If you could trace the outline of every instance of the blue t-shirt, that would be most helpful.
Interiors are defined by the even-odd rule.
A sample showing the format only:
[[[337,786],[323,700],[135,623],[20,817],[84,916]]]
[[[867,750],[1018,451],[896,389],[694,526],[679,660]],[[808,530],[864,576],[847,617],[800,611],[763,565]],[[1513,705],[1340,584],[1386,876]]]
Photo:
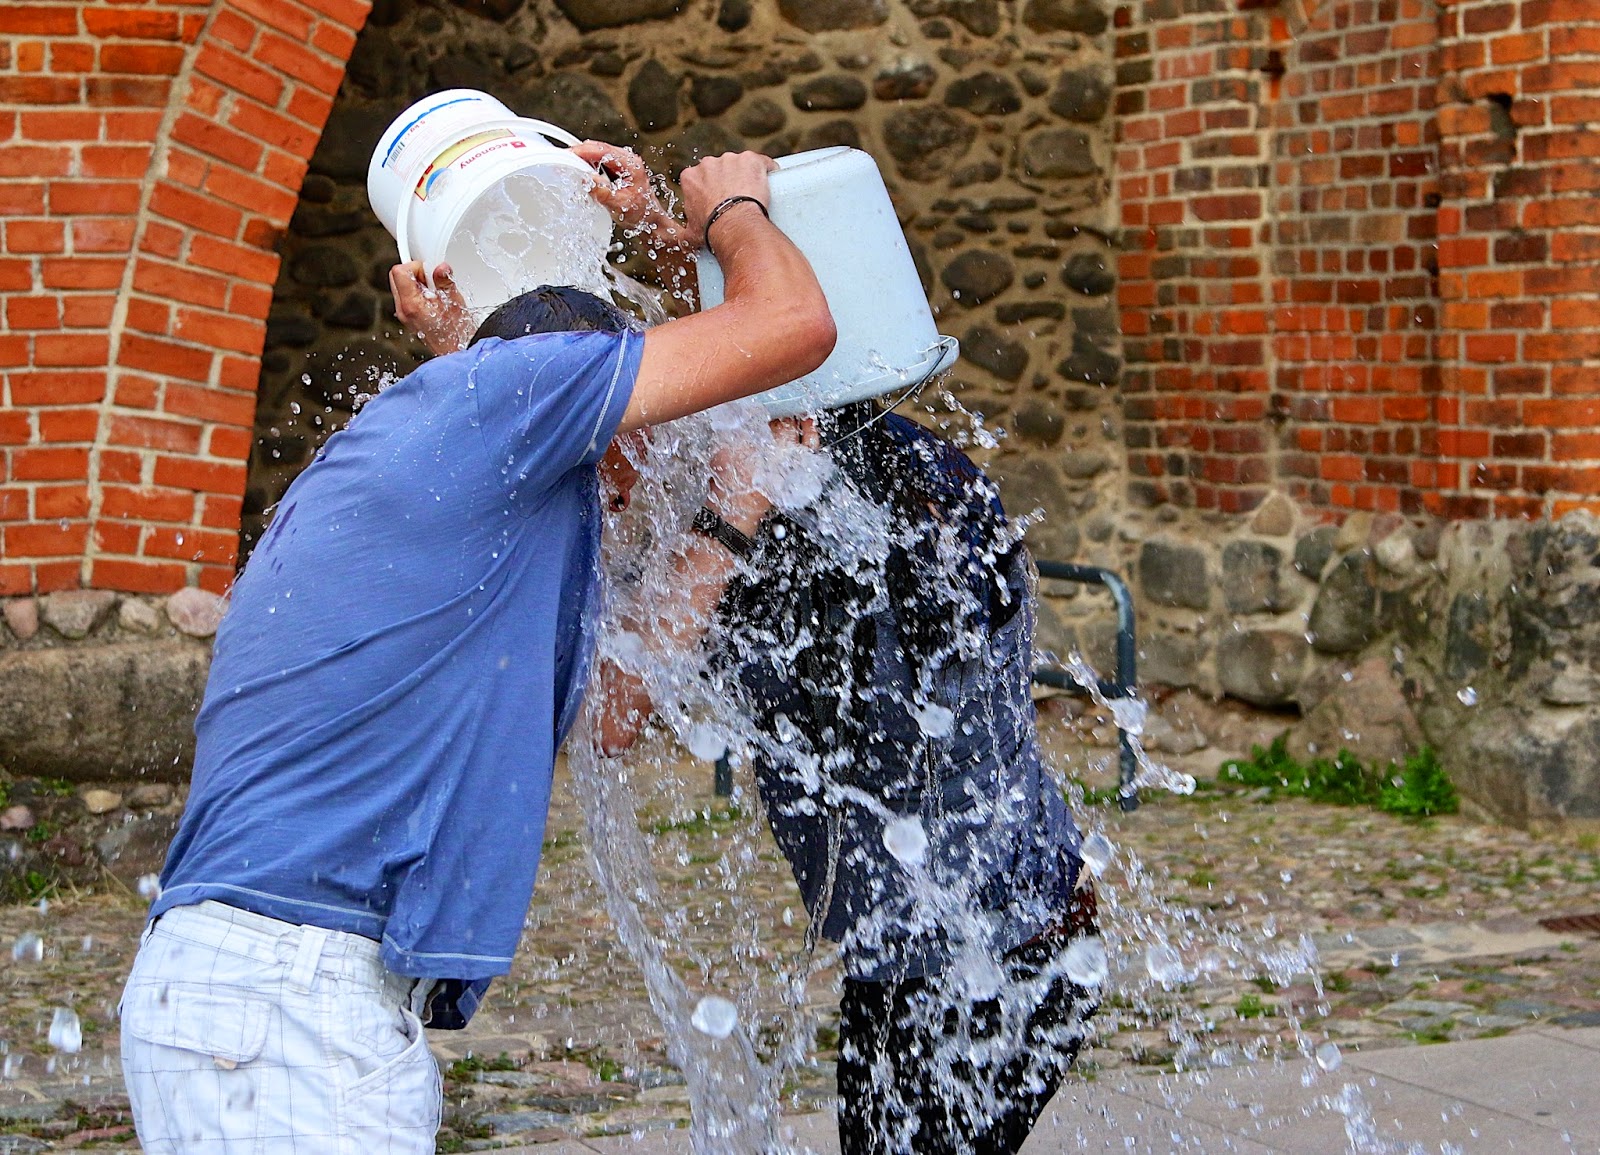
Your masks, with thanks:
[[[192,790],[151,914],[210,899],[276,918],[380,939],[385,965],[403,976],[480,979],[508,971],[530,902],[547,812],[554,755],[580,704],[589,661],[600,526],[595,469],[630,399],[644,343],[638,334],[557,334],[481,343],[466,352],[434,360],[374,398],[293,483],[238,583],[218,637],[202,710]]]

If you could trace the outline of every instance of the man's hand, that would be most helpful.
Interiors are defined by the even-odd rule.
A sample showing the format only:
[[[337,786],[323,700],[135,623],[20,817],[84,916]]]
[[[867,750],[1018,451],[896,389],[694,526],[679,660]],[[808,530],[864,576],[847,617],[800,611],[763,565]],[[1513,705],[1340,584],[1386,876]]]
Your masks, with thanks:
[[[771,205],[767,174],[777,168],[777,163],[769,157],[755,152],[740,152],[705,158],[684,171],[680,179],[689,232],[697,243],[703,243],[706,219],[718,204],[731,197],[750,196],[764,206]],[[729,211],[760,213],[752,204]]]
[[[626,229],[640,234],[649,242],[669,248],[686,250],[692,248],[688,233],[661,201],[649,171],[641,157],[631,149],[589,139],[573,147],[571,152],[594,167],[603,177],[593,185],[592,195]]]
[[[467,347],[473,332],[472,320],[459,290],[452,280],[450,266],[442,264],[435,268],[433,288],[426,283],[423,265],[419,260],[391,267],[389,277],[397,318],[417,335],[435,356],[452,353]]]

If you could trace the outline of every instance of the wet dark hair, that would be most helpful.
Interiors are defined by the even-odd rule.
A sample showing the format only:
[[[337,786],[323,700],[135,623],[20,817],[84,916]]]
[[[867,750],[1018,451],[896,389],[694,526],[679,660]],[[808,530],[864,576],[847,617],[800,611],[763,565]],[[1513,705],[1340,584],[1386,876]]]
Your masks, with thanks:
[[[542,286],[513,298],[493,311],[480,325],[474,334],[471,345],[493,336],[508,340],[528,335],[563,332],[598,332],[615,333],[635,330],[638,326],[625,311],[591,293],[568,286]]]

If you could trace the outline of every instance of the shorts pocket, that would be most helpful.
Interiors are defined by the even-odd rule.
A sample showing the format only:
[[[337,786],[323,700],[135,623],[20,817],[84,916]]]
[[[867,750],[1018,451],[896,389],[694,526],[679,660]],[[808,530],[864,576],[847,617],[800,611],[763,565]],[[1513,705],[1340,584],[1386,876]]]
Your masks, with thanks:
[[[432,1152],[442,1110],[442,1086],[438,1066],[428,1048],[421,1021],[407,1008],[400,1008],[401,1027],[395,1034],[405,1039],[402,1051],[345,1085],[341,1091],[341,1134],[348,1141],[351,1155],[368,1155],[375,1150],[395,1153]]]
[[[131,984],[123,998],[121,1026],[124,1075],[142,1149],[154,1155],[201,1150],[260,1151],[262,1111],[281,1084],[281,1071],[261,1061],[275,1009],[259,999],[218,990],[156,981]]]
[[[265,1046],[273,1009],[269,1003],[258,999],[172,983],[152,983],[130,988],[123,998],[121,1030],[146,1042],[209,1056],[224,1070],[258,1058]]]

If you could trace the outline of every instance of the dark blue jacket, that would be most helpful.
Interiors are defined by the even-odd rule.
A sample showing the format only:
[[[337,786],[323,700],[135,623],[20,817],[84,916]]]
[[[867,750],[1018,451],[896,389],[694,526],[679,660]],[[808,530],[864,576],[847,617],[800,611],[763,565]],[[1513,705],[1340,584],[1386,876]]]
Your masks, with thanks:
[[[822,936],[842,943],[851,977],[891,981],[938,971],[955,955],[974,948],[990,959],[1036,934],[1063,913],[1076,878],[1078,837],[1059,788],[1041,762],[1030,690],[1035,595],[1030,561],[1012,536],[991,483],[954,447],[910,422],[891,416],[874,454],[839,455],[846,476],[896,520],[895,544],[877,573],[845,573],[789,518],[765,528],[755,563],[760,581],[734,583],[723,600],[724,655],[738,654],[736,681],[763,735],[754,766],[771,825]],[[929,844],[922,864],[899,861],[884,843],[885,823],[915,816]]]

